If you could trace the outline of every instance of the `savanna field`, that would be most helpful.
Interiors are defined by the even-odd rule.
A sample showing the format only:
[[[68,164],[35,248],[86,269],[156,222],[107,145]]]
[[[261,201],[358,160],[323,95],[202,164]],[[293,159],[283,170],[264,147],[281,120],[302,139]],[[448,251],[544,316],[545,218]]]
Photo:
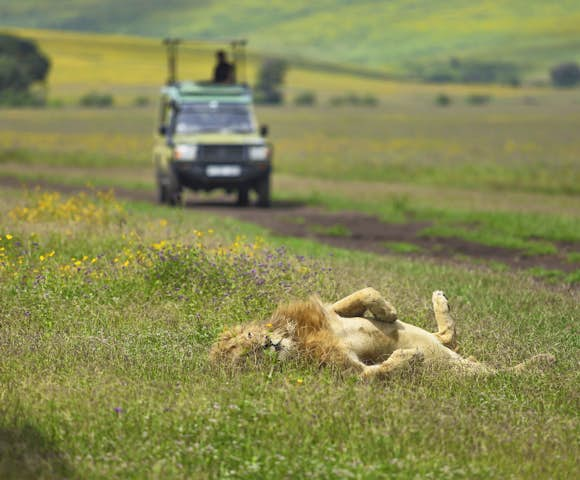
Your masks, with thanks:
[[[561,269],[525,269],[467,258],[405,255],[405,247],[384,256],[335,248],[306,239],[281,237],[253,224],[191,208],[170,208],[114,196],[109,187],[128,192],[153,192],[154,184],[150,153],[157,112],[156,87],[163,79],[162,53],[153,41],[104,36],[84,61],[67,34],[36,32],[55,59],[51,109],[0,110],[0,428],[0,478],[395,478],[405,479],[574,478],[579,474],[578,386],[580,233],[579,91],[531,87],[413,85],[303,68],[288,72],[288,98],[306,89],[317,93],[317,106],[259,107],[258,118],[270,126],[275,150],[274,203],[294,202],[330,210],[347,209],[372,214],[391,224],[422,223],[424,238],[455,238],[524,256],[557,258]],[[553,368],[485,377],[457,377],[427,369],[402,372],[386,380],[367,383],[350,374],[306,364],[272,362],[255,369],[232,370],[208,363],[208,350],[219,333],[234,324],[267,317],[278,303],[316,293],[329,302],[366,286],[373,286],[394,303],[402,319],[434,331],[431,291],[445,289],[457,320],[461,352],[497,367],[511,366],[537,353],[552,353],[558,358]],[[80,95],[96,88],[114,94],[117,105],[108,109],[86,109],[74,105]],[[377,97],[376,107],[332,107],[330,99],[353,91]],[[143,65],[155,65],[135,74],[134,52],[143,52]],[[453,100],[448,107],[438,106],[434,100],[443,92]],[[483,106],[469,103],[474,94],[489,97]],[[138,95],[150,98],[149,106],[133,106]],[[41,189],[16,186],[41,180]]]

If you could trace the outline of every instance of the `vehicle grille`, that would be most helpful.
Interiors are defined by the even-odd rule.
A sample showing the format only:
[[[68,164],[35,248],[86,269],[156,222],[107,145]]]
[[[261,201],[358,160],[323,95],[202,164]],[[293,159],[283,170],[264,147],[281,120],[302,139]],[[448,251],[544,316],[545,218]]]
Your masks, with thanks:
[[[245,161],[247,158],[246,147],[243,145],[199,145],[198,158],[203,161],[218,162]]]

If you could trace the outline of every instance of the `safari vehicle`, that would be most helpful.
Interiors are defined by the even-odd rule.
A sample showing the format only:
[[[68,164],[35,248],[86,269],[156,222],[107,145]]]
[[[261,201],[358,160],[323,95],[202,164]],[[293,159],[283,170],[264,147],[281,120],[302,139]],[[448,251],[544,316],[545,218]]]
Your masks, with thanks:
[[[234,81],[230,83],[192,82],[178,82],[175,77],[175,52],[168,48],[170,76],[166,86],[162,88],[159,124],[155,142],[153,158],[155,166],[159,202],[173,206],[181,203],[182,191],[186,188],[196,191],[208,191],[222,189],[229,193],[237,193],[238,205],[249,205],[249,194],[253,189],[257,194],[257,204],[262,207],[270,206],[270,183],[272,156],[272,147],[265,139],[267,132],[267,126],[258,127],[253,109],[252,92],[247,84]],[[240,42],[236,41],[231,47],[240,49]]]

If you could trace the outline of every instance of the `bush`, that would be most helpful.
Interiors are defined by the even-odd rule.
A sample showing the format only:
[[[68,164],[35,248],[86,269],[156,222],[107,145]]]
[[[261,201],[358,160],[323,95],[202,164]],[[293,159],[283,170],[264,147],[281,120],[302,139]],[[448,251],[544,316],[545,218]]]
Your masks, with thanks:
[[[563,63],[552,68],[550,72],[551,79],[554,86],[559,87],[572,87],[580,83],[580,66],[576,63],[570,62],[568,63]]]
[[[314,92],[310,91],[304,91],[297,95],[294,99],[294,104],[298,106],[311,106],[316,104],[316,96]]]
[[[89,92],[81,97],[79,101],[79,105],[86,107],[94,107],[103,108],[110,107],[114,104],[114,100],[112,95],[110,94],[94,92]]]
[[[150,101],[149,97],[141,95],[142,96],[137,96],[133,101],[133,106],[138,107],[144,107],[149,106],[151,102]]]
[[[43,96],[26,90],[8,89],[0,90],[0,106],[7,107],[41,107],[45,105],[45,100]]]
[[[442,106],[442,107],[450,105],[452,102],[452,100],[450,96],[444,93],[439,93],[435,99],[435,104],[438,106]]]
[[[484,94],[472,94],[467,97],[466,102],[471,105],[482,105],[486,104],[490,102],[492,98],[490,95]]]
[[[332,107],[349,106],[359,106],[374,107],[378,105],[379,101],[377,97],[371,94],[367,94],[360,96],[356,94],[351,92],[342,96],[335,96],[330,98],[329,103]]]

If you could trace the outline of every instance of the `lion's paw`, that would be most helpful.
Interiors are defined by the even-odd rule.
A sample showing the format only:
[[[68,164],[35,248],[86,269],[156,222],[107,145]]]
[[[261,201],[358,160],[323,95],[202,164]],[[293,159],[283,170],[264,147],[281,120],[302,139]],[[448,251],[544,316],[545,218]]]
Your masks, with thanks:
[[[441,313],[447,313],[450,309],[449,304],[444,292],[439,290],[433,292],[432,296],[432,300],[433,306],[435,311]]]

